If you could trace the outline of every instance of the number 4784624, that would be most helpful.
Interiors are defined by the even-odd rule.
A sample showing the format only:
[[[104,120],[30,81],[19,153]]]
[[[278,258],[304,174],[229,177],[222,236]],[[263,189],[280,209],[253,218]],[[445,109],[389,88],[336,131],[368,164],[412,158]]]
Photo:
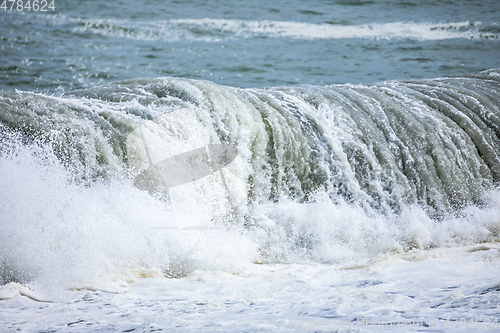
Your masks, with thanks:
[[[55,0],[3,0],[0,6],[0,10],[7,11],[31,11],[40,12],[55,11]]]

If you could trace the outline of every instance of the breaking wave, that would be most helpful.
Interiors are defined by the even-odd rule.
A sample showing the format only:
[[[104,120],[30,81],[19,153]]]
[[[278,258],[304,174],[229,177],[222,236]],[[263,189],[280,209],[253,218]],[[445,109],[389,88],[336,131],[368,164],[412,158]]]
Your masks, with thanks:
[[[58,96],[21,92],[0,91],[0,226],[0,283],[36,281],[74,288],[100,288],[102,281],[119,281],[118,286],[135,277],[151,274],[182,276],[196,269],[221,269],[235,272],[251,262],[367,262],[387,252],[498,240],[500,229],[500,71],[492,70],[477,75],[403,82],[391,81],[368,86],[359,85],[307,86],[240,89],[202,81],[173,78],[139,79],[107,84]],[[185,184],[148,192],[134,186],[134,168],[144,168],[182,153],[219,144],[235,147],[238,155],[219,171]]]
[[[500,27],[495,23],[472,22],[468,21],[456,22],[405,22],[371,23],[355,25],[330,22],[316,23],[266,20],[256,21],[208,18],[196,19],[180,19],[149,21],[133,21],[122,19],[90,19],[56,15],[44,18],[51,21],[53,25],[69,24],[74,26],[73,30],[77,33],[91,33],[99,35],[138,40],[159,40],[172,42],[189,41],[219,42],[243,38],[292,38],[309,40],[316,39],[345,39],[356,38],[379,39],[395,39],[438,40],[459,38],[477,40],[498,39],[500,35]]]

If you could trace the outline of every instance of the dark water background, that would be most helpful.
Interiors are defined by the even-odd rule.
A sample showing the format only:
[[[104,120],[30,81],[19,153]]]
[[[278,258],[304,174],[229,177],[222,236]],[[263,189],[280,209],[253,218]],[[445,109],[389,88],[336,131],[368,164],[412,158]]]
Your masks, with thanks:
[[[465,75],[500,67],[500,2],[495,0],[471,1],[345,1],[297,1],[216,1],[67,1],[55,0],[55,12],[0,11],[0,89],[38,91],[53,93],[87,87],[101,83],[143,77],[171,76],[209,80],[215,83],[239,87],[260,87],[274,85],[357,83],[367,84],[384,80],[399,80],[426,78],[448,75]]]

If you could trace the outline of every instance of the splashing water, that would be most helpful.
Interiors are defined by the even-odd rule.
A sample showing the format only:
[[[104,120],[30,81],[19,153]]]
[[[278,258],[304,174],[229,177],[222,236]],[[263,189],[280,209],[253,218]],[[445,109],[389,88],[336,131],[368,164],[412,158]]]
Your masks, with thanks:
[[[473,76],[402,82],[387,82],[369,86],[340,85],[323,87],[303,86],[288,88],[238,89],[203,81],[169,78],[125,81],[73,92],[59,97],[23,92],[2,92],[0,98],[1,116],[1,202],[0,283],[25,282],[56,287],[119,290],[139,276],[184,276],[198,269],[238,272],[251,263],[362,263],[389,252],[498,240],[500,227],[500,195],[497,188],[500,177],[500,155],[499,72],[494,70]],[[200,174],[195,180],[149,191],[134,186],[134,165],[153,164],[194,149],[220,144],[234,146],[238,155],[207,176]],[[140,129],[147,132],[149,158],[132,153],[131,137]],[[183,170],[168,170],[173,178]]]

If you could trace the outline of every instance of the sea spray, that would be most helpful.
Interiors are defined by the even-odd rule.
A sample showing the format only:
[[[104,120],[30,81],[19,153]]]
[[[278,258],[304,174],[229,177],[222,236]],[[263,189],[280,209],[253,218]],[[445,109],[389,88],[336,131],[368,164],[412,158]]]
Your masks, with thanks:
[[[155,271],[170,277],[183,276],[198,269],[238,272],[253,262],[268,263],[320,262],[365,263],[388,252],[498,240],[500,156],[499,73],[493,70],[473,76],[404,82],[386,82],[370,86],[339,85],[322,87],[308,86],[242,89],[217,85],[210,82],[174,78],[140,79],[107,84],[57,97],[25,92],[0,92],[1,145],[1,282],[34,282],[67,288],[96,288],[118,290],[128,281]],[[135,187],[126,142],[140,126],[148,126],[157,139],[156,147],[169,156],[210,145],[227,144],[237,148],[237,157],[219,173],[168,189],[170,199]]]

